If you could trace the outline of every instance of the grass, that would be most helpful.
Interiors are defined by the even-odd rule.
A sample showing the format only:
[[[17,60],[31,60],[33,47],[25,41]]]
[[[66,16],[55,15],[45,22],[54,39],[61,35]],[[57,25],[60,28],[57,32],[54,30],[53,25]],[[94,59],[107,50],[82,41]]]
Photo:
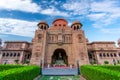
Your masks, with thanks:
[[[78,76],[43,76],[38,79],[39,80],[80,80],[80,77]]]

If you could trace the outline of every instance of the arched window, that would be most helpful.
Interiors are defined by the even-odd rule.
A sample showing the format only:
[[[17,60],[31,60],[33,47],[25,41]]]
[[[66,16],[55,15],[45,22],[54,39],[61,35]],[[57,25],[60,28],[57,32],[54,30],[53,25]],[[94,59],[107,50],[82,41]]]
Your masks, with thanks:
[[[57,26],[57,24],[54,24],[54,26]]]
[[[113,57],[113,54],[111,52],[110,56]]]
[[[2,56],[5,57],[5,53],[4,52]]]
[[[64,27],[67,25],[63,24]]]
[[[115,58],[117,56],[115,52],[114,55]]]
[[[41,29],[43,29],[43,25],[41,25]]]
[[[19,58],[20,54],[20,53],[18,53],[17,55]]]
[[[46,26],[44,26],[44,30],[46,30]]]
[[[109,53],[107,53],[107,57],[109,57]]]
[[[58,25],[61,26],[61,24]]]
[[[53,42],[54,38],[52,35],[52,40]]]
[[[105,53],[103,53],[103,56],[106,57]]]
[[[42,34],[38,34],[38,42],[41,42],[42,38]]]
[[[99,56],[102,57],[102,54],[100,52]]]
[[[76,30],[76,27],[74,25],[74,30]]]
[[[12,53],[10,53],[10,57],[12,57]]]
[[[14,53],[14,58],[16,55],[16,53]]]
[[[77,25],[77,29],[79,29],[79,25]]]
[[[9,53],[7,53],[6,56],[7,58],[9,55]]]
[[[120,58],[120,54],[119,52],[119,56]]]

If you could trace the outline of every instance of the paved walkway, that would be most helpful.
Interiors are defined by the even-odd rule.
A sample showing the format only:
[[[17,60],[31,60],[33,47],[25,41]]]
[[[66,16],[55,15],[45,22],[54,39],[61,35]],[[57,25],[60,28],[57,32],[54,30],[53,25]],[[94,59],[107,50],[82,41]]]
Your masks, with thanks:
[[[37,79],[39,80],[80,80],[80,77],[78,76],[43,76],[39,78]]]

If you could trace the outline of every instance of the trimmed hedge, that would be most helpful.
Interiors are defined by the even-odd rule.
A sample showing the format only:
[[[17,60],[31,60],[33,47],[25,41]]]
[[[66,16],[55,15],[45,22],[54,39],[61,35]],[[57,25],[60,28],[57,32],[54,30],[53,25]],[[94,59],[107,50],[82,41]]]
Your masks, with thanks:
[[[18,68],[23,67],[25,66],[19,65],[0,65],[0,72],[6,70],[14,68]]]
[[[120,80],[120,73],[117,71],[112,70],[104,68],[97,66],[99,67],[95,66],[85,65],[86,66],[81,66],[81,72],[84,77],[88,80]]]
[[[120,66],[118,65],[115,66],[111,65],[107,65],[103,66],[98,66],[96,67],[100,67],[112,70],[120,72]]]
[[[7,70],[0,72],[0,80],[32,80],[37,76],[39,75],[40,67],[36,66],[24,66],[26,67],[16,68],[15,68]]]

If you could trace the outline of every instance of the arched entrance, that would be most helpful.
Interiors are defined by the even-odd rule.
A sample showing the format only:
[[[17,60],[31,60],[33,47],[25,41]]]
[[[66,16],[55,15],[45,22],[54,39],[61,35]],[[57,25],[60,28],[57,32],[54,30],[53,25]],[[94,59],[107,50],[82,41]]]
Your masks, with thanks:
[[[68,56],[66,54],[65,50],[60,48],[59,48],[55,50],[52,56],[52,65],[61,66],[63,66],[66,65],[64,66],[68,65]]]

